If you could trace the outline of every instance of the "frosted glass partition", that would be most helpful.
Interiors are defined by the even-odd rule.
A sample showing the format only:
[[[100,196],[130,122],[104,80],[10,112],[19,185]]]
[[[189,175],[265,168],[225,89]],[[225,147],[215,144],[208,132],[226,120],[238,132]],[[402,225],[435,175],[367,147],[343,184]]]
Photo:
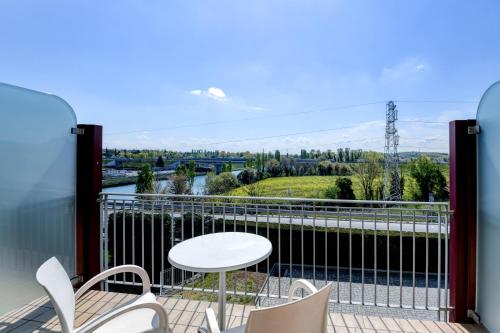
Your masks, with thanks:
[[[492,332],[500,332],[500,221],[500,211],[499,207],[500,201],[500,82],[497,82],[486,91],[480,102],[477,115],[477,119],[482,132],[478,135],[478,260],[477,283],[477,311],[485,325]]]
[[[42,262],[52,256],[56,256],[63,264],[69,274],[75,275],[75,225],[76,161],[76,136],[71,133],[71,128],[76,126],[76,117],[71,107],[59,97],[0,83],[0,276],[0,315],[45,293],[37,285],[35,279],[35,271]]]

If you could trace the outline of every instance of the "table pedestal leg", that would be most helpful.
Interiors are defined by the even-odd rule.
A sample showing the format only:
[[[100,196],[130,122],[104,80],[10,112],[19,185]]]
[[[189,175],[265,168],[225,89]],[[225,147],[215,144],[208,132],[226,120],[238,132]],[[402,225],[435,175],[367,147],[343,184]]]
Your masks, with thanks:
[[[219,275],[219,285],[218,306],[218,324],[221,331],[225,330],[225,319],[226,297],[226,273],[224,272],[220,272]]]

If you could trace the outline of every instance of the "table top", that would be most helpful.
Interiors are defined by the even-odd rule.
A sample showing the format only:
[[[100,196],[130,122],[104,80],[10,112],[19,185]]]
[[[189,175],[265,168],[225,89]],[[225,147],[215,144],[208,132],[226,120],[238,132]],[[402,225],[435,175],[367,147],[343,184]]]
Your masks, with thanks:
[[[272,245],[269,240],[256,234],[235,232],[224,232],[220,233],[215,233],[199,236],[186,240],[176,245],[169,251],[168,258],[169,262],[175,267],[184,270],[196,272],[221,272],[235,270],[251,266],[267,258],[272,253]]]

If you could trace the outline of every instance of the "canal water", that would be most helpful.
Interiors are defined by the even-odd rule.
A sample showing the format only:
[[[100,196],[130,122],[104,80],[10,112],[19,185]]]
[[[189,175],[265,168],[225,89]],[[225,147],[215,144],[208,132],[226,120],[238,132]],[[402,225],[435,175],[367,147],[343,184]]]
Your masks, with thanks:
[[[111,187],[103,188],[103,193],[118,193],[131,194],[135,194],[135,184],[130,184],[128,185],[123,185]],[[203,195],[205,191],[206,179],[207,175],[200,175],[195,177],[193,182],[192,193],[195,195]],[[161,180],[160,182],[162,186],[164,186],[171,182],[168,180]],[[232,172],[236,177],[240,171],[234,171]],[[109,197],[113,200],[113,195]],[[119,199],[123,197],[115,197]]]

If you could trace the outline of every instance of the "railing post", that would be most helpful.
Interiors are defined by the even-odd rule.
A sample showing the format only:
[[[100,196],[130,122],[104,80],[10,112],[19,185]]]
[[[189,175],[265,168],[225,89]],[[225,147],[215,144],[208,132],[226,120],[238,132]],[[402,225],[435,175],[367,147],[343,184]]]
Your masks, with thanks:
[[[88,125],[78,124],[80,130],[77,136],[77,175],[76,230],[76,238],[77,242],[76,246],[77,272],[86,281],[100,272],[100,253],[101,245],[100,240],[101,236],[100,223],[100,206],[98,202],[98,195],[102,190],[102,126],[96,125]]]
[[[468,310],[475,310],[476,282],[476,215],[477,205],[476,201],[477,179],[476,154],[476,133],[475,128],[476,120],[458,120],[450,122],[449,128],[450,148],[449,160],[450,170],[450,207],[453,212],[451,216],[450,233],[450,304],[451,308],[449,321],[463,323],[472,321],[468,316]]]

